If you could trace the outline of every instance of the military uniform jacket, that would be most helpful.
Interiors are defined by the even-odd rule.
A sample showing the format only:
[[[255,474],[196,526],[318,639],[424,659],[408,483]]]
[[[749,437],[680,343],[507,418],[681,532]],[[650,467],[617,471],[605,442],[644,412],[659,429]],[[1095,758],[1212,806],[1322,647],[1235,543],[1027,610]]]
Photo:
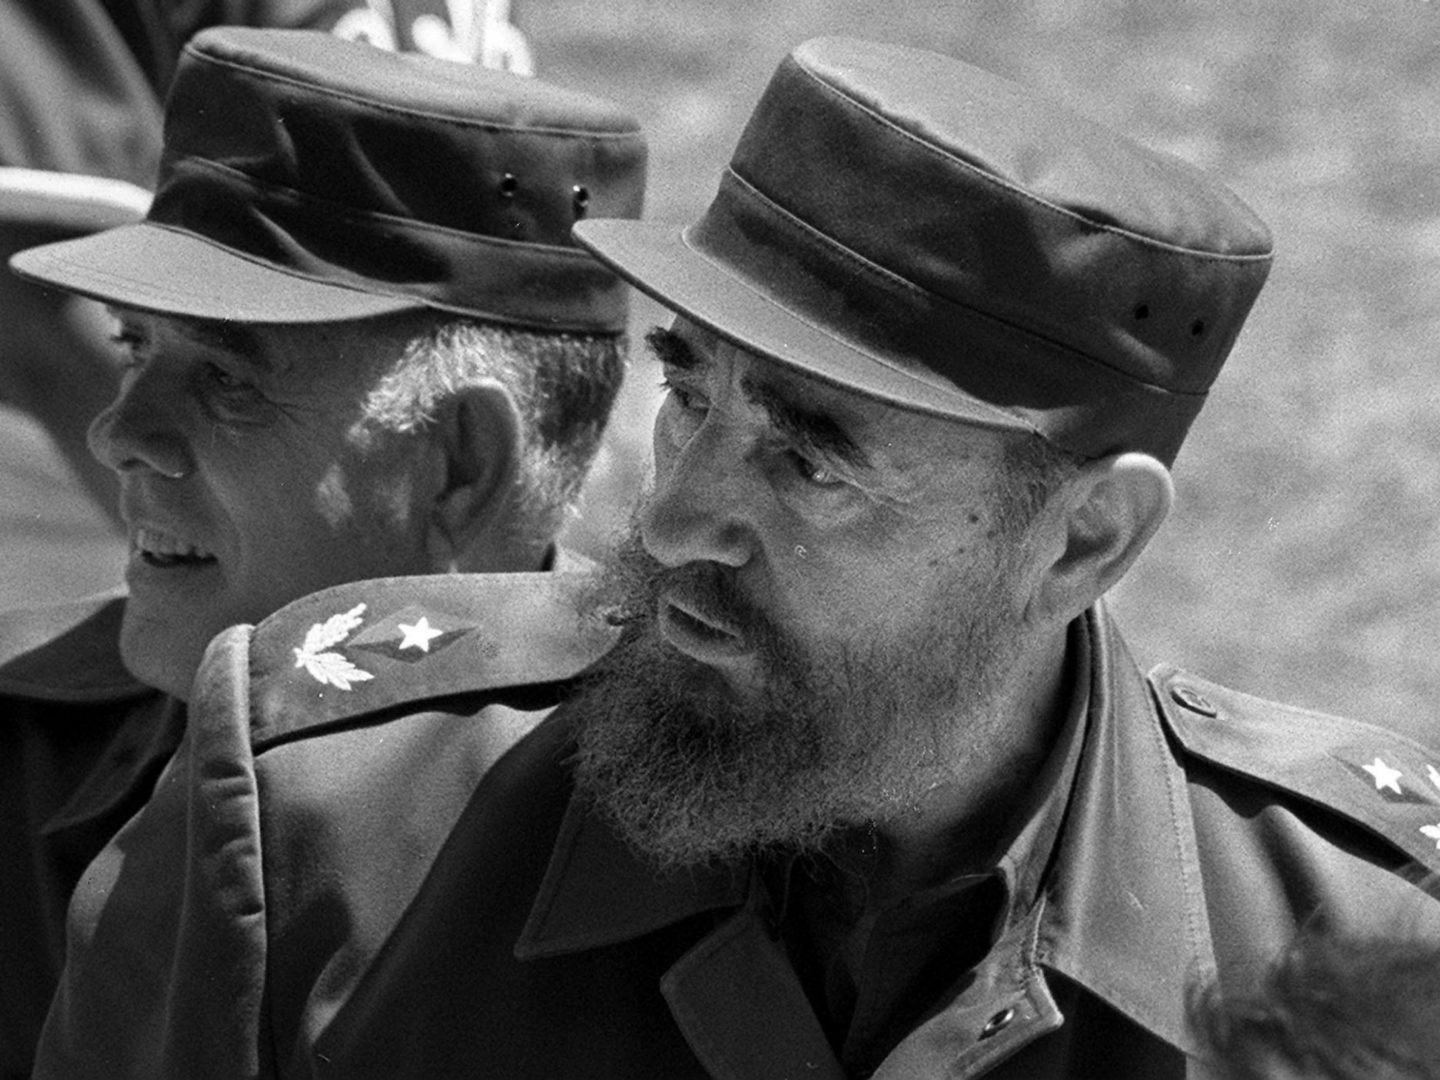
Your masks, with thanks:
[[[179,740],[184,718],[183,704],[133,680],[121,663],[117,646],[123,599],[110,597],[0,615],[0,1078],[29,1076],[32,1053],[62,965],[66,906],[84,867],[146,799],[160,770]]]
[[[135,951],[166,956],[169,984],[139,983],[104,934],[106,922],[139,919],[120,884],[97,889],[47,1030],[43,1075],[398,1077],[834,1078],[843,1076],[745,868],[655,875],[573,796],[568,766],[576,706],[564,704],[519,741],[481,706],[490,691],[452,682],[448,701],[431,682],[365,661],[360,645],[394,640],[388,608],[349,609],[363,588],[220,640],[209,656],[187,764],[188,820],[178,813],[167,857],[186,895],[135,937]],[[1224,980],[1246,979],[1318,911],[1338,931],[1383,929],[1402,916],[1408,929],[1440,934],[1435,902],[1406,877],[1435,864],[1440,835],[1440,754],[1396,732],[1252,699],[1164,667],[1143,678],[1102,608],[1086,614],[1088,704],[1082,743],[1034,904],[1016,914],[980,965],[957,981],[879,1067],[875,1077],[1106,1078],[1144,1080],[1205,1076],[1182,1017],[1186,980],[1218,969]],[[335,706],[349,692],[319,694],[299,669],[324,641],[335,672],[375,669],[365,693],[390,685],[368,708]],[[463,783],[453,779],[458,752],[441,734],[456,720],[471,740]],[[116,840],[135,859],[151,838],[138,829]],[[107,999],[95,987],[124,973]]]

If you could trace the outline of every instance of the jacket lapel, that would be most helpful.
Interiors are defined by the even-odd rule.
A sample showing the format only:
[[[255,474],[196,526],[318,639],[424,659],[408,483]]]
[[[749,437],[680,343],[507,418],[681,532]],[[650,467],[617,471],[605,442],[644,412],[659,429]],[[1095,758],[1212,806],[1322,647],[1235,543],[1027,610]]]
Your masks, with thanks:
[[[803,1077],[818,1080],[845,1080],[843,1072],[779,941],[767,933],[756,903],[746,905],[682,957],[663,977],[660,988],[690,1046],[714,1080],[759,1080],[763,1077]]]
[[[734,909],[714,930],[704,936],[662,976],[661,990],[679,1027],[708,1073],[719,1080],[757,1080],[778,1075],[841,1080],[842,1072],[780,944],[767,933],[748,871],[705,867],[659,875],[576,796],[567,809],[548,868],[514,953],[520,960],[532,960],[612,945],[635,939],[703,912]]]
[[[583,798],[575,795],[569,803],[544,877],[514,951],[518,959],[527,960],[586,950],[631,940],[703,912],[740,905],[746,898],[745,874],[713,868],[698,868],[661,875],[625,845],[608,825],[590,812]]]

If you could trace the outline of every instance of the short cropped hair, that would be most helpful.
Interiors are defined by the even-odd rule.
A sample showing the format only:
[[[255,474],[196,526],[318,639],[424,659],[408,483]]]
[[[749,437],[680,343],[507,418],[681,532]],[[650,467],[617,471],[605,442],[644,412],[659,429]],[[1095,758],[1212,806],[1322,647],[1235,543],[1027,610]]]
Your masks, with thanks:
[[[1001,536],[1012,539],[1020,537],[1054,494],[1077,473],[1089,458],[1060,448],[1033,432],[1006,432],[1003,437],[1001,467],[996,490],[996,527]]]
[[[531,538],[553,539],[579,492],[597,450],[623,379],[625,342],[622,335],[588,335],[518,329],[458,316],[434,315],[424,319],[397,362],[378,381],[365,403],[365,423],[398,432],[413,431],[433,421],[440,404],[469,387],[494,379],[509,391],[518,407],[522,428],[519,468],[520,503],[515,509],[515,529]]]
[[[1206,1053],[1227,1080],[1269,1080],[1278,1064],[1309,1080],[1440,1080],[1440,943],[1407,937],[1350,937],[1305,930],[1280,954],[1254,993],[1231,995],[1212,982],[1191,989],[1189,1015]]]

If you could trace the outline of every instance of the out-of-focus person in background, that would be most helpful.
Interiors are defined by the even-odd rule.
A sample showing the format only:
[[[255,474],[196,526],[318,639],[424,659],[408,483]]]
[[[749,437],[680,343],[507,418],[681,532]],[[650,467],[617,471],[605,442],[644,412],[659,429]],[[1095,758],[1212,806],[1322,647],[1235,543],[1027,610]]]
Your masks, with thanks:
[[[145,210],[160,151],[161,105],[179,49],[192,33],[210,23],[255,20],[295,26],[332,25],[356,0],[300,0],[294,3],[218,2],[186,4],[141,0],[13,0],[0,6],[0,253],[6,257],[28,246],[140,219]],[[0,542],[6,555],[0,567],[0,609],[79,595],[119,584],[126,552],[112,473],[88,453],[84,437],[90,422],[119,384],[108,319],[96,303],[51,291],[6,274],[0,285]]]
[[[527,75],[535,69],[527,40],[511,20],[510,0],[161,0],[8,0],[0,6],[0,262],[26,247],[137,220],[144,215],[160,154],[162,106],[180,49],[197,30],[221,24],[323,29],[392,50],[414,50]],[[0,282],[0,551],[0,610],[100,591],[119,584],[127,549],[118,513],[114,475],[85,448],[88,424],[114,394],[118,381],[109,320],[96,302],[50,290],[5,274]]]
[[[1342,935],[1307,927],[1279,955],[1254,989],[1231,993],[1212,980],[1197,984],[1189,1000],[1190,1018],[1218,1080],[1440,1080],[1440,943],[1402,934]]]
[[[90,858],[146,797],[184,731],[191,680],[209,638],[232,624],[259,622],[284,605],[348,581],[456,571],[390,605],[377,589],[297,643],[314,699],[337,708],[389,691],[377,662],[426,673],[453,662],[494,696],[573,674],[605,639],[576,637],[573,609],[562,601],[556,537],[593,457],[623,376],[626,287],[569,239],[572,223],[590,211],[639,216],[647,150],[634,118],[605,101],[528,78],[305,31],[225,27],[208,29],[186,46],[174,79],[155,196],[143,221],[22,252],[13,262],[26,276],[105,303],[116,316],[124,362],[117,393],[91,426],[89,444],[117,477],[130,550],[126,593],[0,616],[0,989],[0,1072],[24,1074],[63,958],[66,900]],[[423,796],[441,782],[470,783],[493,729],[480,723],[411,727],[421,749],[387,758]],[[341,661],[333,646],[365,622],[372,651],[360,665]],[[479,628],[506,644],[461,661],[447,647]],[[407,859],[419,860],[425,846],[404,827]],[[536,709],[543,697],[532,688],[521,704]],[[335,757],[313,781],[324,786]]]

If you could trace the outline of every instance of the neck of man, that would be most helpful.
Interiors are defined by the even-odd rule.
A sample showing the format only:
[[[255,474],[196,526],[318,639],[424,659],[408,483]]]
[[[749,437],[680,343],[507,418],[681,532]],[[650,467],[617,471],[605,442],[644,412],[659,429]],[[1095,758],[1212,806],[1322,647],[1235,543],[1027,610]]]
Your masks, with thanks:
[[[968,743],[962,774],[932,787],[919,807],[874,824],[878,846],[868,890],[873,901],[883,902],[939,884],[958,874],[991,870],[1021,823],[1014,816],[1043,766],[1064,723],[1072,694],[1074,674],[1067,650],[1067,631],[1062,629],[1044,639],[1012,671],[1005,688],[997,696],[983,731],[956,733]]]

